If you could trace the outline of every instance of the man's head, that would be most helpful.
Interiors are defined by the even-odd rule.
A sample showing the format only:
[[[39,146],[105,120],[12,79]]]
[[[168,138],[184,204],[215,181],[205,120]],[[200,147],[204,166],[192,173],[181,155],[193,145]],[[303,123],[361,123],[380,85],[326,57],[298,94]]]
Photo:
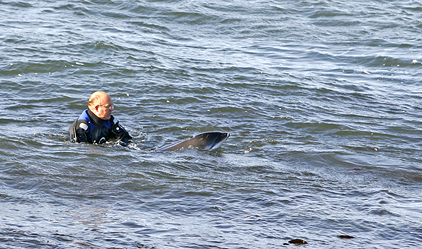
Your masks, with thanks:
[[[91,112],[92,112],[98,117],[104,120],[108,120],[111,118],[111,114],[114,109],[114,106],[112,101],[110,97],[107,93],[100,91],[98,91],[93,93],[89,99],[88,103],[88,107]]]

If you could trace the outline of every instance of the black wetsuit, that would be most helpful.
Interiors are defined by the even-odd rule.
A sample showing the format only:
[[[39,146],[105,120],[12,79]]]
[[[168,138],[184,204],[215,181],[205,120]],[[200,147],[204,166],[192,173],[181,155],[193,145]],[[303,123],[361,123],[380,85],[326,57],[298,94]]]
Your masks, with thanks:
[[[118,120],[112,116],[109,120],[103,120],[99,118],[88,109],[82,113],[78,119],[73,122],[69,129],[70,137],[70,142],[82,142],[102,144],[111,139],[116,139],[120,140],[120,145],[126,146],[130,142],[132,138],[126,130],[120,125]]]

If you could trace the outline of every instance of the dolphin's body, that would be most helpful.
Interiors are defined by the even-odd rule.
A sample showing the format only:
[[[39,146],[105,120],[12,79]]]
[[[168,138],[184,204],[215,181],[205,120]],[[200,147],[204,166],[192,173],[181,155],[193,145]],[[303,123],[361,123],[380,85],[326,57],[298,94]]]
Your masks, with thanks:
[[[207,133],[202,133],[192,137],[176,143],[156,149],[155,152],[160,152],[180,150],[188,148],[193,148],[203,150],[213,150],[219,148],[229,137],[231,133],[213,132],[205,132]]]

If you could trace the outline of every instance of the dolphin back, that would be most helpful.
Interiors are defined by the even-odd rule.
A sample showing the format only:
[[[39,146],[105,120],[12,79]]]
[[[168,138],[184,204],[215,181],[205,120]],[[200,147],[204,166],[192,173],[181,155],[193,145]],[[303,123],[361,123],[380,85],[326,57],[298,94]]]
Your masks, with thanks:
[[[213,150],[219,148],[229,137],[231,133],[215,132],[205,132],[207,133],[202,133],[192,137],[170,145],[159,148],[154,151],[159,152],[170,151],[181,150],[191,148],[191,149],[208,150]]]

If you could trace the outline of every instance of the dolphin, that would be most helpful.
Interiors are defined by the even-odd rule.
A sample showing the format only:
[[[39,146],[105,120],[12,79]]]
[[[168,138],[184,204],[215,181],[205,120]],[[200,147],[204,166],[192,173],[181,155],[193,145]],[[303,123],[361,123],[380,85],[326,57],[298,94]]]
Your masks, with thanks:
[[[193,148],[201,150],[205,150],[210,151],[219,148],[229,137],[231,133],[215,132],[205,132],[207,133],[202,133],[189,138],[170,145],[155,149],[155,152],[160,152],[180,150],[189,148]]]

